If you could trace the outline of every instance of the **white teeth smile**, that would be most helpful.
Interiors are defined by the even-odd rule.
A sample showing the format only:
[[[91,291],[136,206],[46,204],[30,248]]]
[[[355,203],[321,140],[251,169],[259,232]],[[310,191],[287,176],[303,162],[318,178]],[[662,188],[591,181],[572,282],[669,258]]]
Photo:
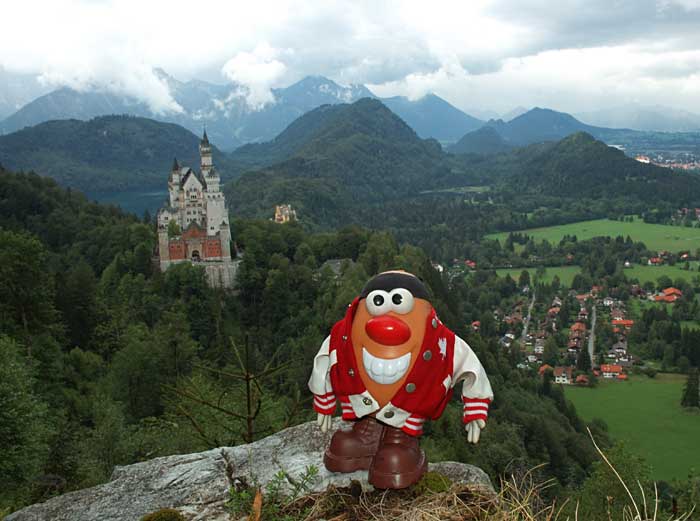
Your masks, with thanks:
[[[370,378],[374,381],[381,384],[392,384],[400,380],[405,374],[408,368],[410,362],[411,356],[410,352],[400,357],[391,359],[384,359],[376,357],[369,353],[365,347],[363,347],[363,363],[365,370]]]

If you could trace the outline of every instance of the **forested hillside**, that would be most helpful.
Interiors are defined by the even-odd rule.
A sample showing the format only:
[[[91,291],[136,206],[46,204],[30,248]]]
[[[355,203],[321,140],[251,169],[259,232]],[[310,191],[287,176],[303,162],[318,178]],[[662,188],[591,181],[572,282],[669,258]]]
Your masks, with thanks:
[[[443,153],[439,144],[433,140],[421,140],[410,127],[377,100],[363,99],[353,104],[319,108],[296,121],[272,143],[246,146],[234,155],[234,160],[242,153],[250,163],[272,157],[281,161],[257,171],[247,173],[225,188],[235,214],[249,216],[264,216],[277,204],[289,202],[319,225],[334,225],[344,222],[356,222],[352,216],[366,206],[413,196],[423,191],[470,183],[466,168]]]
[[[68,120],[50,121],[0,137],[0,164],[15,171],[31,171],[54,178],[61,185],[88,191],[130,190],[155,187],[163,189],[174,157],[178,157],[181,163],[198,168],[199,162],[198,147],[200,137],[177,125],[129,116],[103,116],[88,121]],[[226,156],[214,147],[213,152],[214,164],[224,173],[229,173]]]
[[[700,202],[700,178],[696,175],[680,172],[636,161],[626,156],[622,151],[606,145],[585,132],[571,135],[519,167],[508,180],[516,189],[563,197],[610,198],[624,198],[635,199],[653,204],[662,201],[681,206],[691,206]]]
[[[486,125],[478,129],[463,135],[459,141],[452,146],[448,147],[448,151],[455,154],[467,154],[471,153],[478,154],[493,154],[506,151],[512,148],[492,126]]]
[[[449,282],[433,269],[421,249],[397,243],[390,234],[353,228],[322,234],[308,234],[296,225],[279,226],[269,222],[234,221],[233,235],[244,253],[237,295],[209,289],[201,269],[183,264],[163,274],[152,269],[153,225],[88,202],[81,196],[57,187],[53,181],[30,174],[14,174],[3,170],[0,175],[0,403],[4,403],[0,429],[13,448],[0,465],[0,482],[13,484],[0,492],[0,511],[107,479],[114,465],[248,441],[313,417],[306,385],[313,355],[330,328],[372,273],[399,266],[421,275],[429,286],[439,315],[453,330],[468,339],[489,372],[496,394],[487,434],[476,448],[466,445],[460,420],[461,403],[451,404],[445,416],[431,428],[425,445],[431,457],[462,460],[481,466],[494,477],[531,468],[542,461],[551,463],[538,471],[542,479],[555,478],[552,494],[582,483],[595,458],[581,422],[560,391],[513,367],[513,354],[499,347],[487,326],[482,337],[467,330],[466,324],[490,313],[493,303],[518,293],[514,281],[491,276]],[[246,415],[246,394],[236,374],[246,370],[258,374],[267,368],[276,370],[261,381],[252,401],[262,407],[250,430],[238,414]],[[324,261],[345,258],[338,277]],[[596,433],[604,443],[606,434],[596,427]]]

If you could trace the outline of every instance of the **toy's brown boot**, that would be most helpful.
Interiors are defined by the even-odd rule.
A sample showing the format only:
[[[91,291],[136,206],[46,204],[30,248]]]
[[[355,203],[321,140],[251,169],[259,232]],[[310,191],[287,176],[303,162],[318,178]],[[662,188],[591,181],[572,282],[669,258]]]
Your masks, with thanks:
[[[346,473],[369,469],[380,442],[384,426],[371,417],[366,417],[355,422],[350,431],[339,430],[334,433],[329,446],[326,450],[324,456],[324,464],[328,471]]]
[[[375,487],[381,489],[400,489],[408,487],[420,480],[427,469],[427,459],[424,452],[420,449],[418,438],[410,436],[397,428],[386,426],[379,448],[370,467],[368,481]]]

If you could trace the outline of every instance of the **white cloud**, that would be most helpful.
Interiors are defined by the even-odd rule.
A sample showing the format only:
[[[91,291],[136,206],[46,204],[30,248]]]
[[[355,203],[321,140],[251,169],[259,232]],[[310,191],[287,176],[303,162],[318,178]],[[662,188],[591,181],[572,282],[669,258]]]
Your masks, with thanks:
[[[233,82],[240,84],[245,88],[245,95],[248,105],[254,109],[261,108],[264,104],[274,102],[274,96],[270,89],[286,72],[286,65],[277,59],[279,52],[265,43],[259,45],[251,52],[239,52],[222,66],[222,73]]]
[[[308,74],[322,74],[342,83],[368,83],[381,95],[405,94],[414,99],[432,90],[462,108],[475,107],[504,111],[518,105],[538,105],[577,111],[631,99],[690,108],[700,106],[697,92],[700,0],[563,0],[557,4],[542,0],[401,1],[337,0],[258,0],[244,3],[218,0],[199,3],[183,0],[23,0],[2,6],[3,29],[0,33],[0,65],[9,71],[38,73],[50,84],[103,89],[136,97],[158,111],[179,110],[166,86],[151,70],[159,66],[180,80],[202,77],[239,83],[250,105],[257,106],[272,101],[270,88],[286,85]]]

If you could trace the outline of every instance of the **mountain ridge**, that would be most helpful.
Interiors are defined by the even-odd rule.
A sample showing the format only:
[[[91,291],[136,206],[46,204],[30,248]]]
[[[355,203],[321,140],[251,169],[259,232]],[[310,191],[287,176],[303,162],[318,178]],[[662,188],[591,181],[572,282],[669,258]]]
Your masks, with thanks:
[[[78,119],[87,120],[104,115],[132,115],[178,124],[197,134],[201,132],[205,125],[212,141],[226,151],[231,151],[244,144],[271,140],[301,115],[324,104],[350,103],[365,97],[377,98],[366,86],[353,84],[344,86],[322,76],[308,76],[286,87],[272,89],[273,100],[258,107],[251,107],[246,100],[247,90],[244,86],[233,83],[222,85],[195,79],[183,83],[159,68],[153,72],[168,88],[173,99],[184,110],[180,113],[172,112],[161,114],[154,113],[146,104],[136,99],[102,90],[80,92],[67,87],[60,88],[36,98],[0,122],[0,131],[9,133],[53,119]],[[413,101],[398,96],[387,103],[394,104],[397,113],[424,137],[435,137],[440,140],[455,141],[467,130],[480,126],[481,121],[468,115],[434,94]],[[451,121],[449,125],[442,124],[441,120]]]
[[[57,120],[47,122],[0,137],[0,163],[10,170],[34,171],[38,174],[54,178],[62,185],[87,191],[124,190],[165,187],[174,156],[184,163],[198,170],[199,160],[198,146],[200,138],[189,131],[177,125],[133,116],[101,116],[88,121],[72,120]],[[213,146],[214,165],[223,173],[231,172],[228,157]]]

